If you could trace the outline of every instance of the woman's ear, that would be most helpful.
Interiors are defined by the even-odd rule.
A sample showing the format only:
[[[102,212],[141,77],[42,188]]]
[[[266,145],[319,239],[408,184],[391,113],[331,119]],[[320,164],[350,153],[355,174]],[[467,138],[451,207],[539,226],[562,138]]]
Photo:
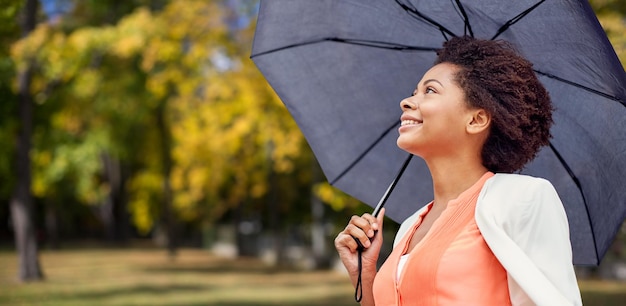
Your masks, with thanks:
[[[472,117],[467,126],[467,132],[471,134],[477,134],[489,130],[490,125],[491,121],[491,116],[488,112],[483,109],[476,109],[471,113]]]

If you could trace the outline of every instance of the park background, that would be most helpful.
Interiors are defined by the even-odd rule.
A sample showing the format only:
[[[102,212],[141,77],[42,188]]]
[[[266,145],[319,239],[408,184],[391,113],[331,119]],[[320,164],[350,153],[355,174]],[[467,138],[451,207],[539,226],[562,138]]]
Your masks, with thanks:
[[[352,288],[338,265],[331,241],[351,215],[372,210],[327,184],[307,144],[292,118],[249,58],[259,0],[0,0],[0,305],[353,305]],[[577,267],[585,305],[626,305],[626,231],[623,227],[599,268]],[[626,64],[626,0],[594,0],[590,2],[622,62]],[[396,225],[389,221],[385,234],[390,242]]]

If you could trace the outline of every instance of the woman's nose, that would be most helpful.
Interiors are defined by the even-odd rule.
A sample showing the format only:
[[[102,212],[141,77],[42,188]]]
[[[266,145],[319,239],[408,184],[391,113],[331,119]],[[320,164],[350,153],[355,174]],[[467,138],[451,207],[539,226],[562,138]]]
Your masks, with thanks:
[[[403,111],[408,110],[412,110],[417,108],[417,105],[413,102],[409,100],[410,98],[411,97],[403,99],[400,103],[400,106]]]

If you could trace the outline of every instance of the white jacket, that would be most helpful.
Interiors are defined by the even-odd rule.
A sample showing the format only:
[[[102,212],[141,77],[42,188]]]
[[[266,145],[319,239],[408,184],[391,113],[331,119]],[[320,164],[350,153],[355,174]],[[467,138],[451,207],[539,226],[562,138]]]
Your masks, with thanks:
[[[513,306],[530,305],[548,306],[583,305],[573,267],[568,222],[563,206],[553,186],[547,180],[524,175],[510,174],[497,174],[487,180],[480,193],[476,204],[475,217],[476,223],[488,246],[506,270],[511,301]],[[422,209],[403,221],[394,241],[394,247],[402,238],[416,221]]]

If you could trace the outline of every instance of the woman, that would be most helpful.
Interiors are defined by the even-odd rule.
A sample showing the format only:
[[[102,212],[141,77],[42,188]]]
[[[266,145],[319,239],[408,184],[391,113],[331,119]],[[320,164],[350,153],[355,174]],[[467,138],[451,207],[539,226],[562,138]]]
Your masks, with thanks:
[[[462,37],[449,40],[439,52],[435,65],[424,75],[411,96],[401,101],[402,116],[397,146],[424,159],[432,175],[434,200],[402,223],[394,243],[394,249],[378,272],[376,266],[383,238],[375,233],[382,230],[384,210],[376,218],[369,214],[354,216],[335,240],[335,246],[355,286],[361,272],[362,305],[582,305],[573,267],[568,224],[563,207],[552,185],[546,180],[512,173],[521,170],[549,140],[552,108],[548,94],[532,70],[532,64],[520,56],[507,43]],[[357,240],[364,246],[362,268],[358,264]]]

